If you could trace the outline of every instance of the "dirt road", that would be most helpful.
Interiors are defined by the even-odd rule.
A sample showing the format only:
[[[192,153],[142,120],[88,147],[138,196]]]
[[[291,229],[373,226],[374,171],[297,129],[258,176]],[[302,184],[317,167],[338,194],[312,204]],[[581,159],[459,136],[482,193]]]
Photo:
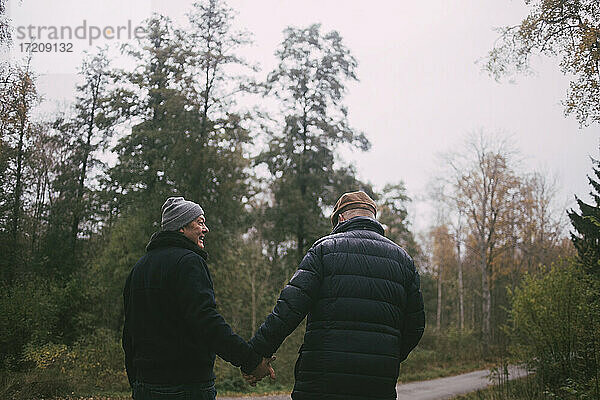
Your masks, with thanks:
[[[398,400],[438,400],[449,399],[455,396],[478,390],[484,388],[490,384],[489,376],[490,370],[481,370],[456,376],[424,381],[407,383],[398,385],[396,389],[398,396]],[[251,397],[239,397],[235,398],[227,397],[216,397],[220,400],[291,400],[290,395],[271,395],[273,396]],[[517,367],[511,367],[509,370],[509,380],[526,375],[526,371]]]

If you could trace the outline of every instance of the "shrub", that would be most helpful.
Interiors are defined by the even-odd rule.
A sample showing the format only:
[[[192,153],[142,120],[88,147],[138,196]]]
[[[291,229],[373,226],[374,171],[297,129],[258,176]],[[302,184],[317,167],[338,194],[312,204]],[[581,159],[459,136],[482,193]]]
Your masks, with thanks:
[[[35,399],[56,396],[71,392],[74,388],[72,381],[67,373],[73,366],[73,358],[66,345],[49,343],[38,345],[31,343],[24,347],[21,367],[29,367],[27,371],[19,372],[3,371],[0,389],[0,398],[7,399]]]
[[[66,375],[55,369],[35,369],[24,372],[16,372],[4,371],[0,372],[0,398],[4,400],[28,400],[50,398],[72,393],[74,389],[72,383]]]
[[[30,367],[27,371],[19,373],[5,373],[1,398],[39,398],[69,394],[75,392],[100,390],[126,391],[130,389],[124,368],[124,358],[119,339],[116,334],[106,329],[98,329],[91,335],[80,339],[72,346],[50,343],[40,344],[30,343],[23,348],[22,366]]]
[[[57,325],[57,307],[51,296],[52,288],[44,282],[37,279],[18,281],[14,285],[0,289],[0,329],[0,359],[3,369],[16,370],[22,368],[21,362],[24,346],[33,340],[40,342],[49,341]]]
[[[0,343],[0,369],[15,371],[25,369],[23,354],[26,344],[63,343],[70,345],[79,334],[74,327],[75,316],[73,310],[77,308],[80,300],[81,290],[71,281],[64,283],[45,280],[33,276],[25,277],[11,285],[0,288]]]
[[[591,388],[592,380],[597,388],[598,372],[597,362],[600,358],[600,330],[598,300],[598,284],[579,267],[572,262],[564,262],[536,276],[530,275],[526,276],[520,289],[516,290],[513,297],[511,314],[513,343],[512,352],[520,359],[526,361],[531,368],[536,371],[537,378],[554,392],[559,391],[561,387],[573,386],[573,382],[584,383]]]
[[[69,353],[69,357],[72,361],[72,369],[67,372],[71,379],[76,382],[79,387],[110,388],[113,390],[128,390],[129,386],[124,367],[124,356],[118,335],[107,329],[98,329],[91,336],[87,336],[82,338],[76,342]]]

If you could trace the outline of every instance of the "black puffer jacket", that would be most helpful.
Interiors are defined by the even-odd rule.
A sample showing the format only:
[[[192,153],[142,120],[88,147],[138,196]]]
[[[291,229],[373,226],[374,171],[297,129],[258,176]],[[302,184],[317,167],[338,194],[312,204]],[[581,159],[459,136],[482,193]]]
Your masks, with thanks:
[[[125,320],[123,334],[123,346],[125,353],[126,368],[130,384],[137,380],[147,383],[181,384],[210,381],[214,379],[213,367],[216,355],[250,373],[262,360],[241,337],[235,334],[216,309],[212,280],[205,261],[207,255],[200,247],[178,232],[158,232],[152,236],[145,255],[137,262],[127,279],[124,291]]]
[[[282,342],[308,314],[306,332],[295,369],[295,383],[292,399],[396,399],[395,387],[401,362],[417,344],[422,336],[425,322],[419,276],[410,257],[402,248],[383,236],[384,230],[378,222],[368,217],[355,217],[337,226],[332,233],[316,242],[306,255],[289,283],[282,291],[275,307],[250,342],[254,349],[263,356],[268,356],[275,352]]]

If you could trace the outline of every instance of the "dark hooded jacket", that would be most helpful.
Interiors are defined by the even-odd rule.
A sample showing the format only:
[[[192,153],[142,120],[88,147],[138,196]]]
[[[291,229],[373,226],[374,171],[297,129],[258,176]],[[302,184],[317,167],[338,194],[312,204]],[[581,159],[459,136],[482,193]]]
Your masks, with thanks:
[[[305,336],[295,368],[295,383],[292,398],[297,400],[314,399],[345,399],[396,399],[395,389],[400,364],[417,344],[422,336],[425,322],[419,276],[411,258],[402,248],[383,236],[384,229],[376,220],[366,217],[356,217],[337,225],[332,234],[317,241],[308,252],[294,275],[282,291],[275,307],[249,343],[262,356],[270,356],[308,314]]]
[[[215,379],[213,368],[216,354],[228,362],[241,367],[246,374],[256,368],[261,359],[240,336],[236,335],[216,309],[212,280],[206,263],[207,253],[180,232],[156,232],[146,248],[147,253],[135,264],[125,283],[124,296],[125,322],[123,332],[123,343],[127,373],[131,385],[136,380],[147,383],[179,384],[205,382]]]

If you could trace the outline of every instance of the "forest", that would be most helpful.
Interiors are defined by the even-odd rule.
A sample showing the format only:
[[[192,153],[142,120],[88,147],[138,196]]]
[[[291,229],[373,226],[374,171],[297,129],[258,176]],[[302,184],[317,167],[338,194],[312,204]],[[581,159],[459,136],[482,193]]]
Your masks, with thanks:
[[[439,156],[440,173],[433,177],[429,197],[434,211],[432,226],[418,233],[410,222],[411,199],[401,177],[379,189],[359,178],[355,167],[341,156],[341,149],[367,153],[371,146],[368,134],[351,127],[344,99],[349,85],[357,79],[358,62],[337,31],[325,31],[320,24],[287,28],[275,52],[277,64],[264,81],[254,80],[255,67],[238,54],[252,42],[250,33],[232,28],[235,12],[220,0],[202,0],[191,6],[185,27],[157,14],[144,22],[146,36],[119,49],[127,64],[115,66],[107,48],[89,53],[80,65],[77,89],[68,108],[42,118],[35,111],[42,100],[28,59],[0,63],[0,375],[0,399],[61,398],[97,395],[130,398],[121,343],[123,320],[123,285],[132,266],[143,254],[151,234],[160,228],[160,207],[168,196],[183,196],[202,205],[210,231],[205,241],[219,311],[239,335],[249,339],[273,307],[280,292],[313,242],[331,231],[329,216],[338,197],[345,192],[364,189],[378,204],[378,219],[386,228],[386,236],[406,249],[418,267],[426,310],[426,332],[420,344],[401,367],[400,381],[421,380],[484,368],[523,364],[533,372],[525,389],[510,398],[600,398],[600,162],[591,158],[588,181],[592,202],[577,198],[577,206],[567,211],[557,206],[557,185],[549,174],[523,169],[511,138],[482,128],[464,136],[463,146]],[[595,0],[556,2],[538,1],[520,25],[503,30],[484,67],[496,80],[526,70],[531,53],[559,57],[565,73],[572,78],[564,109],[584,126],[600,123],[600,6]],[[238,369],[218,359],[216,369],[218,393],[289,392],[293,381],[293,367],[303,335],[302,324],[278,351],[274,366],[279,379],[248,387]],[[12,46],[10,21],[5,17],[6,0],[0,0],[0,47]],[[276,103],[276,111],[261,109],[259,102]],[[261,99],[249,108],[247,98]]]

